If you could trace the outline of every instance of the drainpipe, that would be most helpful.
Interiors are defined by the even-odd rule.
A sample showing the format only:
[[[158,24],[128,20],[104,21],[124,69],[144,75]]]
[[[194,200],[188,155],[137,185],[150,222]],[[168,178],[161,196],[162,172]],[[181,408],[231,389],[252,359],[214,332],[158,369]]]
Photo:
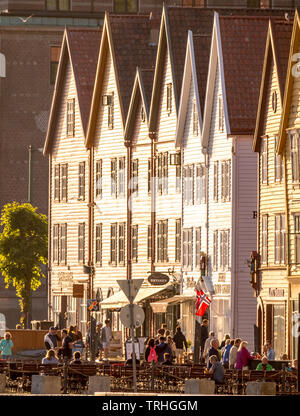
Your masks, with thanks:
[[[50,182],[49,180],[48,199],[48,219],[49,217],[48,226],[48,271],[47,275],[48,291],[48,320],[50,321],[53,316],[52,309],[51,285],[51,280],[52,260],[51,256],[52,252],[52,231],[51,233],[52,223],[51,197],[52,191],[52,158],[50,154],[49,159],[49,174]]]
[[[231,302],[233,302],[233,305],[231,305],[232,317],[232,332],[234,338],[236,335],[237,311],[237,269],[236,264],[237,260],[236,241],[236,217],[237,211],[236,207],[237,201],[237,188],[236,190],[237,182],[237,166],[235,154],[235,149],[236,137],[232,137],[232,158],[231,156],[232,164],[232,175],[231,173],[232,181],[232,187],[231,191],[232,193],[231,202],[232,206],[231,213],[231,250]]]
[[[149,136],[151,140],[151,273],[155,272],[155,252],[156,246],[155,242],[156,232],[156,162],[156,132],[150,132]]]

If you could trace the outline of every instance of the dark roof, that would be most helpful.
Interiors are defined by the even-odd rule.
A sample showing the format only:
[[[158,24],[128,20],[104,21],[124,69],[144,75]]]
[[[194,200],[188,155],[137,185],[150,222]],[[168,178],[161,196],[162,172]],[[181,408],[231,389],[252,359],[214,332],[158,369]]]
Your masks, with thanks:
[[[154,68],[150,69],[141,69],[141,75],[143,87],[145,92],[145,96],[147,108],[147,113],[149,112],[151,99],[152,90],[154,75]]]
[[[199,40],[199,44],[203,43],[204,50],[202,56],[205,56],[207,45],[212,34],[214,12],[217,11],[220,15],[237,16],[279,16],[284,17],[285,10],[267,9],[211,9],[192,7],[177,7],[167,6],[167,18],[169,23],[171,44],[174,66],[177,100],[180,96],[184,68],[187,34],[188,30],[192,31],[194,36],[203,37],[202,41]],[[206,57],[205,62],[205,67],[201,69],[201,78],[207,76],[208,66]],[[288,8],[291,19],[294,14]],[[201,60],[201,52],[199,58]],[[201,100],[204,99],[202,95]]]
[[[255,127],[258,101],[264,60],[266,41],[269,19],[265,17],[228,17],[220,16],[220,27],[223,56],[224,73],[229,121],[231,132],[253,134]]]
[[[84,133],[86,132],[90,108],[94,85],[97,62],[101,37],[101,30],[97,29],[81,30],[68,28],[67,31],[68,40],[76,85],[81,116]]]
[[[272,27],[272,31],[274,42],[275,53],[277,57],[278,70],[278,74],[281,93],[282,99],[283,101],[285,83],[287,70],[291,39],[293,27],[293,21],[279,20],[272,20],[271,23]]]
[[[114,52],[115,56],[116,68],[120,91],[120,97],[122,101],[124,113],[124,120],[126,120],[135,76],[137,67],[154,70],[156,53],[157,49],[157,44],[151,43],[151,30],[159,28],[158,21],[153,22],[149,17],[149,15],[125,16],[110,15],[109,18]],[[149,86],[146,87],[148,92]]]

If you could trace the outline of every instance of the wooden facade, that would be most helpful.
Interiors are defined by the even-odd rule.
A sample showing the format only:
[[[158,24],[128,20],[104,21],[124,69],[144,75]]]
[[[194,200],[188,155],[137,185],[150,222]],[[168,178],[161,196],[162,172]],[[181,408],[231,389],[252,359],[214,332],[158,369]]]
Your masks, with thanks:
[[[286,274],[286,230],[287,226],[285,192],[285,183],[286,177],[284,159],[277,154],[278,139],[282,108],[288,54],[292,27],[290,22],[270,22],[267,39],[264,66],[253,147],[258,156],[258,228],[257,251],[258,255],[257,280],[253,284],[258,300],[258,310],[257,315],[260,344],[264,345],[268,340],[273,344],[276,356],[278,360],[282,354],[291,352],[289,338],[289,285]]]

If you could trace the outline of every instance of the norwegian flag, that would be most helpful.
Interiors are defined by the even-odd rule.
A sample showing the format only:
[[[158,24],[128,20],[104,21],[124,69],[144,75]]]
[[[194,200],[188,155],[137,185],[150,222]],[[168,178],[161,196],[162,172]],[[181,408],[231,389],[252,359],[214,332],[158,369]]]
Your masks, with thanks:
[[[209,306],[211,302],[211,301],[205,293],[201,290],[197,290],[196,294],[195,309],[196,316],[203,316],[206,310]]]

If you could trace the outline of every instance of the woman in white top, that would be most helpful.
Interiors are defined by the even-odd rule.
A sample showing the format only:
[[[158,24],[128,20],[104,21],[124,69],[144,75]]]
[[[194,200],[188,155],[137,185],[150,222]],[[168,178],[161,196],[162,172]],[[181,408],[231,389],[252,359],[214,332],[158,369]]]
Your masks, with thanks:
[[[46,356],[43,358],[42,363],[43,364],[58,364],[58,359],[55,354],[55,351],[53,349],[49,349],[51,350],[48,350]]]

